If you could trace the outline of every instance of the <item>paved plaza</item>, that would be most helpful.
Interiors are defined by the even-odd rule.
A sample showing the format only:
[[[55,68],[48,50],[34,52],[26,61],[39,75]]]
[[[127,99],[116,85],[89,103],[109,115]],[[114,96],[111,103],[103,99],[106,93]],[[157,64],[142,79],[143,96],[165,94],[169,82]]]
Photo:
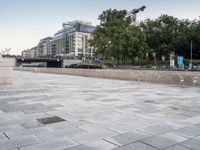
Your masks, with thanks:
[[[200,150],[200,88],[195,88],[180,86],[171,86],[141,83],[131,81],[113,80],[73,76],[50,74],[26,72],[15,72],[15,81],[13,85],[6,85],[0,86],[0,150],[112,150],[110,149],[119,150]],[[47,117],[59,117],[58,122],[50,122]],[[40,120],[46,119],[45,123]]]

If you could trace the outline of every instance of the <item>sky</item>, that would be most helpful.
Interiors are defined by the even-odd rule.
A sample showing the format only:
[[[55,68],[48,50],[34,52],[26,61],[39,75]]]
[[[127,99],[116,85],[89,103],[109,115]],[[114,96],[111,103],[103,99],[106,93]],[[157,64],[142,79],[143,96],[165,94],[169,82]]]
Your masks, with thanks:
[[[98,17],[102,12],[102,11],[110,8],[114,9],[123,10],[121,9],[131,10],[139,7],[145,4],[147,8],[137,16],[137,20],[143,20],[147,18],[155,19],[162,14],[172,15],[179,18],[187,19],[199,19],[200,13],[200,0],[0,0],[0,52],[6,48],[11,48],[11,54],[21,54],[21,51],[32,47],[37,45],[40,39],[44,38],[48,36],[53,36],[56,32],[62,28],[62,23],[64,22],[76,20],[85,20],[93,23],[93,25],[99,24]]]

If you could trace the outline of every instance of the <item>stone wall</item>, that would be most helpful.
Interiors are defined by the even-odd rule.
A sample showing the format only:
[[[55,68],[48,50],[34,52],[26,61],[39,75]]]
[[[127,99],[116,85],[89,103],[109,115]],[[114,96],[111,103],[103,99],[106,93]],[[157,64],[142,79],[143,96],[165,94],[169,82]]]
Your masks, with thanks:
[[[40,72],[45,73],[64,74],[69,75],[73,75],[89,77],[105,78],[110,79],[131,80],[139,82],[157,83],[164,84],[169,84],[184,85],[191,86],[195,85],[196,86],[200,86],[200,73],[198,72],[193,72],[173,71],[160,71],[140,70],[124,70],[104,69],[81,69],[51,68],[16,68],[16,70],[27,71]]]
[[[14,59],[7,58],[3,58],[1,59],[0,60],[0,85],[5,84],[12,84],[13,80],[13,71]]]

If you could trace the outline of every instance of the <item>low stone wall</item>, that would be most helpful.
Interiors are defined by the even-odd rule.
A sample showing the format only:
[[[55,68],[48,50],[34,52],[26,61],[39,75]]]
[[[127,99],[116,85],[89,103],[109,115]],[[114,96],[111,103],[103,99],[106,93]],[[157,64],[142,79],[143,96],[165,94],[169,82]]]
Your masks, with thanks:
[[[13,61],[12,61],[8,59],[1,59],[0,62],[0,85],[5,84],[12,84],[13,80]]]
[[[198,72],[192,72],[172,71],[162,71],[142,70],[124,70],[104,69],[79,69],[59,68],[16,68],[16,70],[25,71],[39,72],[46,73],[62,74],[71,75],[81,76],[90,77],[105,78],[110,79],[131,80],[139,82],[157,83],[166,84],[186,85],[189,86],[200,86],[200,73]]]

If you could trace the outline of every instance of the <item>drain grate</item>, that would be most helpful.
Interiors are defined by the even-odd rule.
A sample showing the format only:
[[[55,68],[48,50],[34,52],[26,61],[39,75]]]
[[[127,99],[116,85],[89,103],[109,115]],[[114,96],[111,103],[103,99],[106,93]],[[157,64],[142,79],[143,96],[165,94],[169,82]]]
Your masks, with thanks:
[[[49,117],[38,119],[37,120],[42,123],[44,124],[48,124],[60,122],[66,121],[65,120],[59,117],[55,116],[51,117]]]

